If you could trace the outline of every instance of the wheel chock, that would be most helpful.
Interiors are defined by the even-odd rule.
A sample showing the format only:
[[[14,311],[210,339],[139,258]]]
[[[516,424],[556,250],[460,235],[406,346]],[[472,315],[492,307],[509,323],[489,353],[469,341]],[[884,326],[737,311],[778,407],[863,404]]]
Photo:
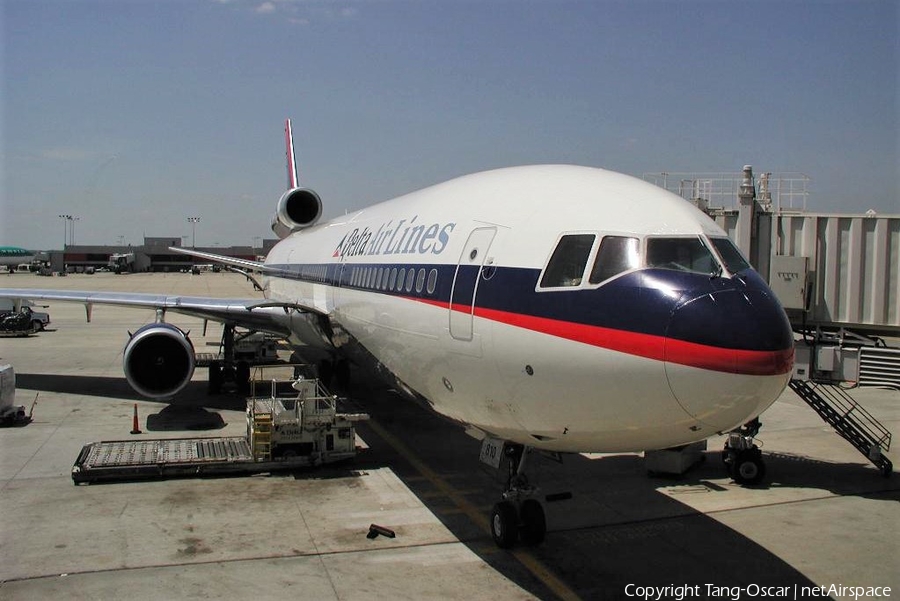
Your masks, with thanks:
[[[367,536],[368,539],[373,539],[380,535],[393,539],[396,535],[394,531],[385,527],[374,524],[371,524]]]

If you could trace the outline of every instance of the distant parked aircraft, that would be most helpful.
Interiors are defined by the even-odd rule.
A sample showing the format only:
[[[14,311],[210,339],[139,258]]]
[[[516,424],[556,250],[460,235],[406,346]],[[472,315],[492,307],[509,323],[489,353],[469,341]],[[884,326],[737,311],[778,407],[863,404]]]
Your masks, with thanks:
[[[30,263],[34,260],[36,253],[19,247],[7,246],[0,246],[0,266],[6,266],[12,273],[19,264]]]

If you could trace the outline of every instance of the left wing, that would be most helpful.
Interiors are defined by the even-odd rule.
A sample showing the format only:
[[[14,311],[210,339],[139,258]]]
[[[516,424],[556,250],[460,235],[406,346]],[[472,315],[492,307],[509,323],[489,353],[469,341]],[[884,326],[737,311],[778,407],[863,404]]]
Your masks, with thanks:
[[[231,323],[246,328],[267,331],[286,336],[290,334],[289,315],[292,311],[320,313],[310,306],[272,301],[262,298],[242,299],[178,296],[132,293],[29,289],[0,289],[0,298],[23,299],[83,303],[86,307],[89,322],[93,304],[122,306],[169,311],[219,322]]]

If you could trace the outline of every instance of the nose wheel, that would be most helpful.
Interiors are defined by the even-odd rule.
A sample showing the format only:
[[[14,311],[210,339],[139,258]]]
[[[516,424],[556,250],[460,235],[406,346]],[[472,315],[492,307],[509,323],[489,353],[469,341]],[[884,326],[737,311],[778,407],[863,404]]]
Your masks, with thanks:
[[[509,466],[509,477],[506,490],[502,493],[502,500],[494,505],[490,518],[491,535],[499,548],[510,548],[519,541],[528,545],[537,545],[544,541],[546,534],[546,520],[543,508],[538,498],[539,489],[529,483],[524,471],[527,456],[531,448],[520,445],[505,445],[504,450]]]
[[[758,484],[765,477],[766,469],[760,449],[754,442],[754,438],[762,425],[757,418],[746,424],[741,428],[730,433],[722,454],[722,458],[728,474],[737,484],[748,485]]]

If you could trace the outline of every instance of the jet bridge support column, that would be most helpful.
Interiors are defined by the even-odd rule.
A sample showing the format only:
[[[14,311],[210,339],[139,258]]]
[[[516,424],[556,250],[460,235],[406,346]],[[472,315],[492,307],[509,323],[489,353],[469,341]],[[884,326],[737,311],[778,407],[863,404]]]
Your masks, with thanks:
[[[735,233],[736,242],[739,248],[746,257],[752,257],[752,243],[755,233],[757,207],[753,173],[751,165],[744,165],[743,170],[743,177],[738,194],[739,200],[739,210]]]

